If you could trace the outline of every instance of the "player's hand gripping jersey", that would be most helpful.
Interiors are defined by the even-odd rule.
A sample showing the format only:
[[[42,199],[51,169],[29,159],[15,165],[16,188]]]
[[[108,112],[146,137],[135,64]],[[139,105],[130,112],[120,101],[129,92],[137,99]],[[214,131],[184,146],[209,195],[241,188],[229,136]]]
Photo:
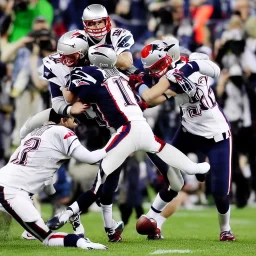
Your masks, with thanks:
[[[43,78],[49,81],[52,101],[52,106],[56,113],[63,114],[68,114],[68,108],[69,106],[65,100],[62,93],[61,88],[65,88],[68,81],[70,77],[70,72],[75,68],[64,65],[60,62],[61,55],[57,53],[44,58],[43,61],[43,65],[42,78]],[[103,37],[100,41],[95,40],[87,35],[83,30],[78,30],[74,32],[74,36],[78,37],[83,40],[91,46],[95,45],[108,44],[112,46],[117,55],[127,51],[130,51],[130,47],[134,44],[134,40],[132,34],[127,30],[119,28],[114,28],[109,31],[107,35]],[[90,116],[90,118],[97,118],[96,114],[90,109],[87,112],[87,116]],[[82,63],[78,63],[81,65]]]

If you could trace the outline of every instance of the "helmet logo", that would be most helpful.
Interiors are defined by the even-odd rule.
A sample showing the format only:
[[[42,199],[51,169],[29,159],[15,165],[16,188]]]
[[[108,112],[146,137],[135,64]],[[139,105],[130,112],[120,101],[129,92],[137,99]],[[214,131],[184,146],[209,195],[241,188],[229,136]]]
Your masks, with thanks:
[[[172,44],[168,46],[164,49],[164,51],[168,51],[170,49],[174,46],[176,45],[174,44]]]
[[[71,38],[81,35],[82,34],[78,31],[74,32],[71,36]]]
[[[62,43],[62,44],[67,45],[73,48],[77,47],[76,46],[75,43],[71,44]]]
[[[141,57],[144,58],[148,57],[149,54],[153,53],[153,51],[158,50],[162,50],[162,48],[161,48],[156,44],[150,44],[146,46],[145,46],[141,52]]]

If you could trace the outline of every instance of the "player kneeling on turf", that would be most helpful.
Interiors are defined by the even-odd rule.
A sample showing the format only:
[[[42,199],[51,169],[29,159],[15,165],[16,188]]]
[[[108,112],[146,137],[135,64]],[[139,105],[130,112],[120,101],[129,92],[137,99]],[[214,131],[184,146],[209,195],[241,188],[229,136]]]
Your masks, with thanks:
[[[45,186],[51,183],[54,174],[63,162],[71,157],[71,156],[80,161],[92,164],[97,162],[107,155],[105,149],[102,149],[91,152],[82,146],[73,130],[77,125],[74,118],[56,114],[55,112],[52,112],[49,118],[50,122],[32,131],[22,140],[20,145],[11,157],[7,165],[0,170],[0,210],[8,213],[26,230],[32,235],[38,239],[46,246],[54,246],[77,247],[84,249],[107,249],[107,247],[101,244],[91,242],[90,240],[75,234],[69,234],[61,232],[53,233],[45,224],[36,208],[35,208],[31,199],[32,195],[38,193]]]

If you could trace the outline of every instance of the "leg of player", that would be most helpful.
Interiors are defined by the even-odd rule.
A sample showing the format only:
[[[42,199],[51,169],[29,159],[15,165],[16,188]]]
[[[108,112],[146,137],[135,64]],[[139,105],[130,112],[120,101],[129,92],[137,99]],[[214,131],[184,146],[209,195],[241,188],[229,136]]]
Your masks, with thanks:
[[[157,229],[155,230],[155,234],[150,235],[149,234],[147,238],[150,240],[156,240],[165,238],[163,237],[161,232],[162,226],[168,218],[174,214],[179,208],[180,206],[187,196],[186,192],[180,191],[176,197],[170,202],[168,203],[161,213],[156,216],[155,219],[157,223]],[[152,217],[151,215],[152,207],[149,212],[148,211],[147,216]]]
[[[74,234],[60,233],[53,233],[45,224],[39,213],[33,204],[28,193],[24,191],[0,186],[0,203],[6,212],[12,216],[24,229],[43,243],[43,245],[50,246],[78,247],[84,249],[108,249],[104,245],[90,242],[90,240],[82,238]]]
[[[212,195],[213,195],[218,213],[219,224],[220,228],[220,241],[233,241],[237,238],[232,234],[230,224],[230,211],[229,196],[231,181],[231,168],[232,146],[232,137],[228,138],[228,139],[221,141],[217,143],[212,144],[207,155],[211,164],[211,183]]]
[[[100,197],[101,204],[103,217],[104,221],[104,226],[110,242],[117,242],[121,241],[121,234],[124,227],[123,222],[116,222],[112,217],[112,204],[113,194],[116,190],[118,185],[119,177],[122,167],[119,167],[118,169],[109,175],[103,185],[101,183],[101,178],[102,172],[99,170],[92,188],[81,195],[78,200],[68,207],[64,212],[57,215],[48,221],[47,224],[52,230],[58,229],[70,220],[75,232],[74,226],[72,219],[77,219],[76,224],[78,233],[82,233],[78,231],[82,225],[81,221],[75,216],[79,216],[79,212],[86,212],[92,203],[96,201]],[[77,232],[73,233],[77,234]]]
[[[102,218],[103,216],[105,230],[108,236],[109,240],[109,242],[118,242],[122,241],[121,233],[122,233],[124,228],[124,224],[123,221],[116,222],[113,218],[112,209],[113,195],[115,192],[117,188],[120,174],[122,169],[122,166],[116,170],[108,176],[105,182],[102,187],[100,198],[101,205],[102,211]]]
[[[169,165],[178,169],[181,170],[187,174],[191,175],[196,174],[198,173],[203,174],[209,171],[210,167],[210,166],[207,162],[201,163],[195,163],[192,161],[184,154],[176,148],[172,146],[169,144],[165,143],[162,149],[159,153],[156,153],[156,155]]]

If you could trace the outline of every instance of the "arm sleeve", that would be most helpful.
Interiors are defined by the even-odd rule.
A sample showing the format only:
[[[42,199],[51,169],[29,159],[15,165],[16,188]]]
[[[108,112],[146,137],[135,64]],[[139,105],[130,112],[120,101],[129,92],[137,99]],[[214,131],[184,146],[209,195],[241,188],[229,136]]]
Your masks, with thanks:
[[[105,149],[96,150],[91,152],[81,145],[77,147],[76,147],[70,155],[81,162],[85,162],[91,164],[93,164],[99,161],[105,157],[107,153],[106,153]]]
[[[65,115],[69,114],[68,109],[68,108],[72,106],[66,102],[63,96],[59,96],[59,97],[52,98],[52,107],[56,113],[60,114]]]
[[[199,72],[204,75],[211,76],[209,77],[215,78],[219,77],[220,73],[220,69],[219,66],[212,61],[210,60],[198,60],[194,61],[196,62],[199,68]]]
[[[41,112],[40,112],[29,119],[26,122],[22,127],[20,131],[20,138],[22,139],[29,133],[36,128],[41,126],[47,121],[49,121],[49,119],[51,108],[45,110]]]
[[[189,62],[182,67],[180,69],[181,73],[182,71],[187,78],[195,72],[199,72],[203,75],[205,75],[215,78],[219,77],[220,73],[220,69],[219,66],[212,61],[210,60],[196,60]]]

